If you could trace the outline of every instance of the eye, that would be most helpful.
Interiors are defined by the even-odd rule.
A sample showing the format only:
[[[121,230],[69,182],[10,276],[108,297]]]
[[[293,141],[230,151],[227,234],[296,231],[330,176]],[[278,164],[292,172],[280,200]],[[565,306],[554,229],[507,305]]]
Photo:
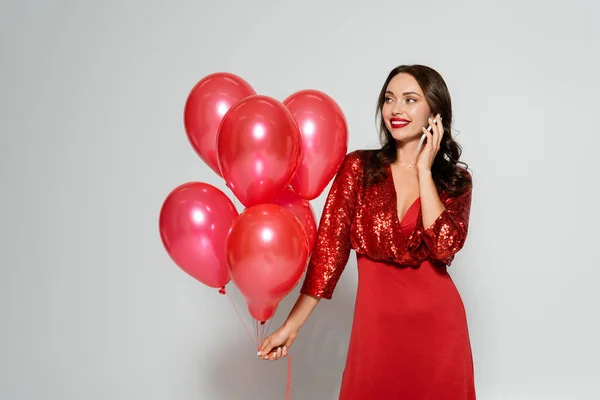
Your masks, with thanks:
[[[393,100],[391,97],[385,97],[385,102],[389,102]]]
[[[410,102],[415,102],[418,100],[411,98],[407,98],[407,100],[405,101]]]

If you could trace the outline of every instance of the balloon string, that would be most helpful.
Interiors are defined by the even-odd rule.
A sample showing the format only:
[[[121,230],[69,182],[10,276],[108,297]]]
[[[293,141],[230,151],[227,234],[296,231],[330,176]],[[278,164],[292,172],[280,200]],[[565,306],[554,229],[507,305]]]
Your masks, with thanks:
[[[257,321],[253,319],[253,323],[254,327],[255,338],[257,350],[260,349],[260,345],[261,341],[260,338],[258,321]]]
[[[226,291],[224,285],[219,291],[220,295],[221,294],[227,295],[233,307],[236,312],[246,331],[250,338],[251,342],[254,342],[252,335],[249,330],[240,313],[235,305],[235,304],[231,296]]]
[[[262,343],[264,340],[264,324],[261,324],[263,323],[257,321],[257,325],[258,331],[257,329],[258,335],[258,339],[259,343]]]
[[[291,400],[292,396],[291,389],[291,359],[288,353],[288,370],[287,374],[286,391],[286,400]]]
[[[287,361],[287,368],[286,389],[285,400],[292,400],[291,387],[291,359],[288,350]],[[275,317],[276,311],[273,316],[269,320],[268,326],[264,324],[266,323],[261,323],[263,329],[261,335],[261,343],[270,331],[271,325]]]
[[[266,328],[264,322],[260,322],[253,319],[253,323],[255,331],[255,338],[253,338],[251,333],[243,319],[232,298],[223,286],[218,292],[223,295],[227,295],[232,305],[244,327],[251,341],[256,341],[257,350],[259,349],[266,334],[270,329],[273,319],[273,318],[270,319],[269,324]],[[287,368],[286,387],[285,400],[292,400],[291,387],[291,358],[288,349],[287,362]],[[262,331],[259,337],[259,329]]]
[[[268,333],[270,331],[271,325],[273,321],[274,315],[273,318],[272,317],[269,321],[268,327],[267,325],[266,332]]]

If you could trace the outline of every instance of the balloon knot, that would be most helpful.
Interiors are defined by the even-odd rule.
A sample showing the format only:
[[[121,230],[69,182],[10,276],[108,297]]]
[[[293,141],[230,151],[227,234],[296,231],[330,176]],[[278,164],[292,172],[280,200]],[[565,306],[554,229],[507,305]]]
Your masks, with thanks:
[[[260,323],[261,325],[265,325],[265,321],[261,321]]]
[[[225,286],[224,286],[220,288],[219,291],[220,294],[225,295],[226,293]]]

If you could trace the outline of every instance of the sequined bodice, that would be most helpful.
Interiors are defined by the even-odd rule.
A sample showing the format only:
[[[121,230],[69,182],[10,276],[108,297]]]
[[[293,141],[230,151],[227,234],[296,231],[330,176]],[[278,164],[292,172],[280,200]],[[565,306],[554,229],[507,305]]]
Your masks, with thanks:
[[[319,297],[330,298],[352,249],[375,260],[391,262],[407,266],[418,266],[425,261],[449,265],[457,252],[463,245],[466,238],[471,199],[471,190],[457,197],[449,197],[443,192],[439,195],[446,209],[428,229],[423,228],[419,198],[409,209],[402,221],[398,220],[395,188],[389,166],[385,179],[374,185],[364,186],[364,166],[369,154],[372,150],[357,150],[347,155],[335,178],[327,198],[320,221],[316,244],[313,250],[303,286],[301,292]]]

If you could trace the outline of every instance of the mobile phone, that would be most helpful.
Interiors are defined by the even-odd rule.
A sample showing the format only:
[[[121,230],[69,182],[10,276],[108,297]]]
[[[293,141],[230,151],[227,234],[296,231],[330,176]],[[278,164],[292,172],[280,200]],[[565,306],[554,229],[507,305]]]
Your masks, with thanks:
[[[420,139],[419,145],[418,146],[417,153],[418,155],[420,151],[427,137],[428,136],[424,133],[423,133]],[[431,132],[432,128],[430,124],[427,129],[428,132]]]

